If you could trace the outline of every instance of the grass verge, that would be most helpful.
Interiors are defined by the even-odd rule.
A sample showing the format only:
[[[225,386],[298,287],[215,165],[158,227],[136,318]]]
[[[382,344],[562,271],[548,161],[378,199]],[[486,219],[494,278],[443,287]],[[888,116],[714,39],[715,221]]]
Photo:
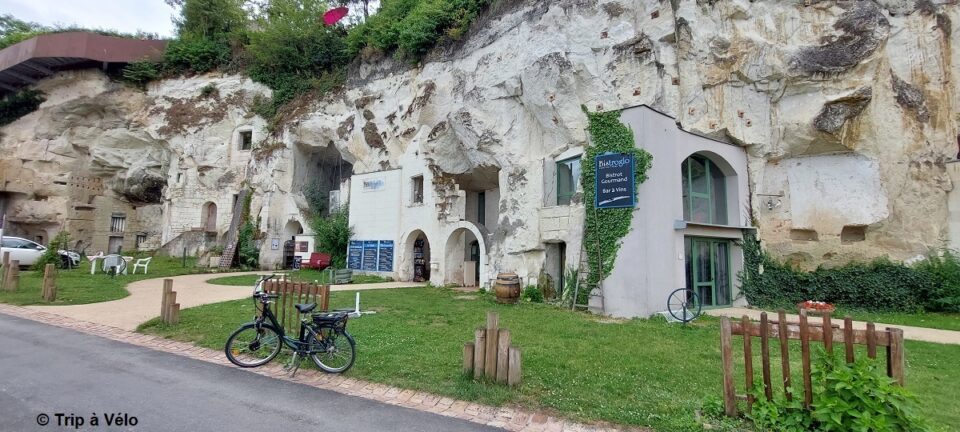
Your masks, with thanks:
[[[315,281],[322,284],[328,283],[330,274],[326,271],[318,271],[310,269],[305,269],[295,272],[285,272],[291,280],[312,282]],[[218,285],[241,286],[253,286],[259,278],[259,275],[240,275],[238,276],[230,276],[209,280],[208,283]],[[378,276],[363,275],[354,275],[351,282],[355,284],[368,283],[376,283],[387,282],[391,280]],[[263,272],[263,274],[269,274],[269,272]]]
[[[195,267],[195,260],[188,257],[185,268],[181,258],[156,257],[151,261],[148,274],[139,273],[112,277],[102,272],[90,275],[88,262],[83,262],[79,268],[71,270],[58,270],[56,281],[57,289],[57,299],[52,303],[47,303],[41,299],[43,273],[38,271],[21,271],[20,286],[16,292],[0,291],[0,303],[19,305],[71,305],[95,303],[114,300],[126,297],[130,293],[124,288],[130,283],[140,280],[204,272],[206,269]]]
[[[720,396],[721,382],[718,320],[708,317],[687,326],[671,325],[661,320],[611,320],[537,304],[499,305],[483,295],[470,295],[437,288],[414,288],[410,289],[365,291],[361,294],[363,309],[378,312],[351,321],[349,327],[358,344],[358,361],[348,376],[493,405],[512,404],[556,413],[579,420],[599,420],[671,431],[702,430],[704,421],[696,416],[705,399],[715,399]],[[960,357],[960,346],[907,341],[907,387],[920,397],[922,415],[941,430],[960,424],[960,400],[950,396],[950,389],[960,385],[960,369],[955,367],[955,359]],[[516,390],[471,380],[460,373],[463,342],[471,340],[475,328],[483,325],[487,310],[499,311],[501,328],[510,328],[513,342],[523,353],[524,383]],[[183,310],[179,326],[167,326],[151,320],[139,330],[220,350],[229,333],[255,314],[252,300],[239,300]],[[352,306],[353,292],[333,292],[331,308]],[[744,426],[734,422],[718,429]],[[738,362],[742,364],[742,354],[737,353]],[[742,378],[742,365],[736,367]]]

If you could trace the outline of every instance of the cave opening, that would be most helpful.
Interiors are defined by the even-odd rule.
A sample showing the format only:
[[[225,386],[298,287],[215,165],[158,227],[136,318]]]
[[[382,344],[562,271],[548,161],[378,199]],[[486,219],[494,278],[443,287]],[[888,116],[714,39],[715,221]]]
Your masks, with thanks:
[[[336,146],[331,143],[325,147],[313,148],[301,151],[300,157],[295,158],[293,185],[293,190],[301,192],[311,215],[324,217],[335,211],[341,204],[340,196],[341,184],[352,176],[353,165],[344,159]]]

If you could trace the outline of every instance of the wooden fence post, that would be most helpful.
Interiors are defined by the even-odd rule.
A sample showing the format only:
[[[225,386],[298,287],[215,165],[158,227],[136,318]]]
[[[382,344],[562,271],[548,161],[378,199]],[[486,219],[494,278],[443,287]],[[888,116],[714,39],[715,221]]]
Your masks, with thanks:
[[[508,367],[509,371],[508,376],[508,385],[512,387],[519,385],[521,381],[522,372],[521,359],[521,351],[513,346],[509,347],[508,362]]]
[[[468,374],[472,373],[473,369],[474,355],[474,342],[468,342],[464,344],[463,351],[463,373]]]
[[[732,334],[732,328],[729,318],[725,317],[721,317],[721,329],[720,334],[723,378],[723,388],[724,410],[727,416],[733,417],[737,416],[736,397],[733,377]]]
[[[510,331],[507,329],[500,329],[498,336],[497,354],[496,381],[499,383],[505,383],[508,381],[509,369],[509,351],[511,340]]]
[[[173,288],[173,279],[164,279],[163,284],[163,288],[161,300],[161,312],[160,316],[162,322],[166,323],[168,319],[167,315],[168,311],[168,301],[169,297],[172,292]]]
[[[169,320],[168,324],[175,325],[179,323],[180,311],[180,305],[181,304],[177,303],[172,304],[168,313],[169,316]],[[174,296],[177,293],[173,292]]]
[[[752,348],[751,339],[751,321],[748,316],[743,315],[741,319],[743,338],[743,347],[745,370],[745,385],[747,404],[747,412],[752,414],[753,396],[753,381],[754,377]]]
[[[4,288],[7,291],[17,291],[19,287],[19,267],[20,263],[19,260],[10,260],[9,263],[9,267],[5,273],[6,273]]]
[[[54,264],[45,264],[42,291],[42,298],[48,302],[53,302],[56,300],[57,288],[55,283],[56,269]]]
[[[844,336],[845,354],[847,363],[852,363],[855,361],[854,354],[854,333],[852,319],[849,315],[844,317],[844,325],[843,332]]]
[[[772,393],[771,370],[769,348],[769,324],[766,312],[762,312],[761,317],[760,329],[761,345],[762,375],[764,394],[768,401],[772,400]]]
[[[497,342],[499,330],[498,325],[498,313],[490,311],[487,314],[486,339],[486,345],[484,369],[484,374],[488,379],[495,380],[497,373]]]
[[[0,273],[0,290],[6,290],[6,283],[7,273],[9,268],[10,256],[10,252],[3,252],[2,261],[2,267]]]
[[[788,328],[786,320],[785,311],[781,308],[778,313],[779,338],[781,353],[781,364],[782,374],[785,396],[788,401],[792,401],[791,382],[791,377],[789,357],[789,349]]]
[[[801,310],[799,315],[800,321],[801,358],[802,363],[802,367],[804,394],[804,407],[809,409],[812,402],[811,364],[809,340],[810,336],[806,310]]]
[[[478,379],[482,377],[484,372],[486,341],[486,333],[485,329],[480,328],[475,331],[474,367],[474,378]]]
[[[889,344],[887,348],[888,375],[896,381],[898,385],[903,386],[905,382],[904,375],[904,361],[903,338],[903,329],[887,327],[887,332],[889,336]]]

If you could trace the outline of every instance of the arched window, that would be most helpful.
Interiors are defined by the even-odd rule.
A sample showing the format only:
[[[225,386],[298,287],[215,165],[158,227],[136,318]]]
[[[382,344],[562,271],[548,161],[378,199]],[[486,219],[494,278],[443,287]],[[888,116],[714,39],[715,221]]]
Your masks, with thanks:
[[[694,154],[682,162],[682,170],[683,216],[685,221],[708,224],[727,225],[726,187],[725,176],[718,166],[708,158],[699,154]]]

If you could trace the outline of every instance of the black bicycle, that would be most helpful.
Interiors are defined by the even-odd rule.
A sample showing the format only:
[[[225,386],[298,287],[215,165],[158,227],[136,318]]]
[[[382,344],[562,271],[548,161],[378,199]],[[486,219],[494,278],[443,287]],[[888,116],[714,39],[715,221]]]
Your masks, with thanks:
[[[291,370],[291,375],[295,374],[302,360],[308,356],[322,370],[329,373],[342,373],[351,368],[355,360],[355,341],[346,329],[349,314],[343,312],[315,313],[307,317],[317,307],[316,303],[294,305],[301,315],[301,320],[298,338],[293,338],[287,335],[269,306],[279,295],[263,293],[263,284],[274,275],[263,277],[256,283],[253,296],[255,303],[259,303],[258,312],[253,321],[243,325],[228,338],[225,347],[225,355],[235,365],[246,368],[263,366],[273,360],[280,352],[285,344],[293,351],[293,356],[287,368]]]

